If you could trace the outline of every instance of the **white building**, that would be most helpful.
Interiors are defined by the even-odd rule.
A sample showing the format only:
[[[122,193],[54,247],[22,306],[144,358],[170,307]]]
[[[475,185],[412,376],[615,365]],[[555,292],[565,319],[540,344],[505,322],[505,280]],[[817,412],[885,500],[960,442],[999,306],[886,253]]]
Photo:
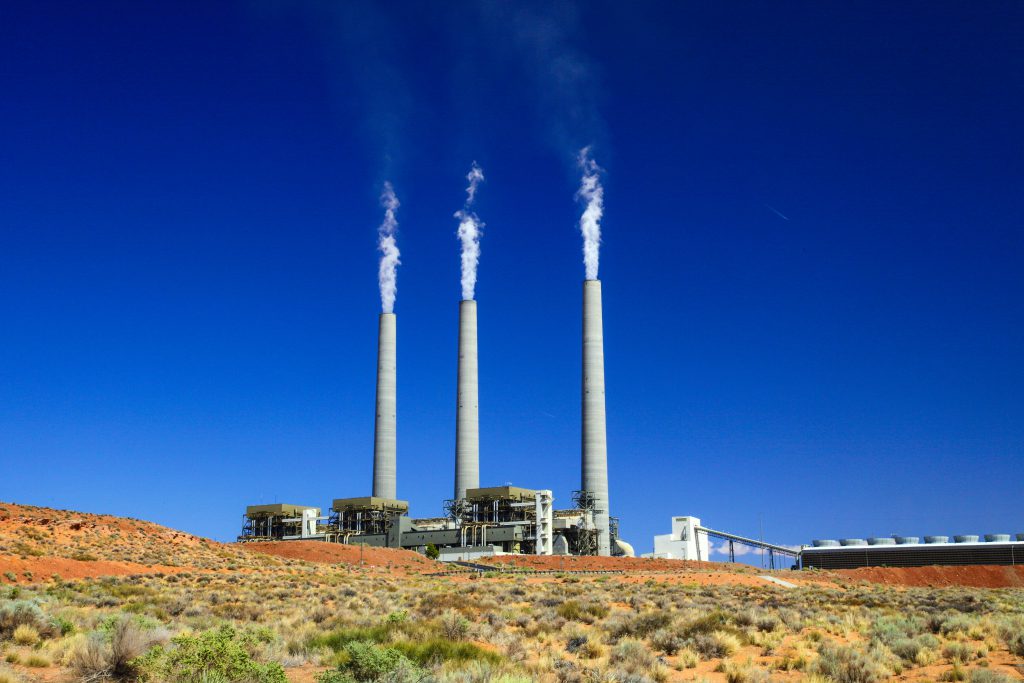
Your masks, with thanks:
[[[707,534],[697,534],[697,528],[701,526],[700,519],[692,516],[672,517],[672,533],[654,536],[654,552],[642,555],[647,558],[694,560],[709,561],[709,544]]]

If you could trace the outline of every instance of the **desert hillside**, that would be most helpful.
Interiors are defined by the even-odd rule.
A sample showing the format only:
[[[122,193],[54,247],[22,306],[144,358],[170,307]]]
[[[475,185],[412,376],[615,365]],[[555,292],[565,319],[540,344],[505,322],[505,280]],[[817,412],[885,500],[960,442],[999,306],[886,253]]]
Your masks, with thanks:
[[[857,570],[853,572],[772,572],[729,564],[585,558],[506,558],[492,561],[493,571],[454,570],[407,551],[336,546],[313,542],[222,544],[142,521],[0,503],[0,683],[116,682],[221,683],[345,683],[363,681],[466,683],[477,682],[817,681],[872,682],[888,680],[1001,682],[1024,679],[1024,576],[1014,567]]]

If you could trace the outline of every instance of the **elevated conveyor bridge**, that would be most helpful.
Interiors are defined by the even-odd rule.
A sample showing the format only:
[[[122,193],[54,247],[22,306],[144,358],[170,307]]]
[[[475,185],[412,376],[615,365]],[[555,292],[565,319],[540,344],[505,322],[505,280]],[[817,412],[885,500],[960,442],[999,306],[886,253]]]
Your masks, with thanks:
[[[697,525],[695,529],[697,534],[704,534],[709,537],[720,539],[728,542],[729,562],[735,562],[735,543],[763,550],[767,555],[770,569],[776,569],[775,555],[780,555],[793,558],[795,562],[799,562],[800,554],[798,550],[724,532]],[[697,559],[706,561],[710,558],[701,558]],[[697,544],[698,554],[701,544]]]

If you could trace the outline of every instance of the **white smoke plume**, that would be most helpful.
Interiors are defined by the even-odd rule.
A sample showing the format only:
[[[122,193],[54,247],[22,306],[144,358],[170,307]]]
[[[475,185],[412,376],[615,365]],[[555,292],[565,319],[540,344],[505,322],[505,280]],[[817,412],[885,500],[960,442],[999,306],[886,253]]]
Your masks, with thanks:
[[[575,198],[585,200],[586,206],[580,220],[580,228],[584,239],[583,252],[587,280],[596,280],[598,276],[599,254],[601,239],[601,228],[600,223],[603,213],[603,188],[600,182],[600,175],[602,170],[590,156],[590,147],[588,146],[580,150],[577,161],[582,174],[580,187]]]
[[[460,221],[457,234],[461,242],[461,276],[462,300],[472,300],[474,296],[480,252],[480,240],[481,230],[484,225],[471,209],[479,183],[485,179],[481,168],[474,161],[470,171],[466,177],[470,184],[466,187],[467,198],[463,209],[455,213],[455,217]]]
[[[379,284],[383,313],[393,313],[397,288],[397,267],[400,263],[395,233],[398,226],[396,212],[400,205],[390,182],[385,182],[380,201],[385,210],[385,217],[378,230],[378,248],[382,255],[379,264]]]

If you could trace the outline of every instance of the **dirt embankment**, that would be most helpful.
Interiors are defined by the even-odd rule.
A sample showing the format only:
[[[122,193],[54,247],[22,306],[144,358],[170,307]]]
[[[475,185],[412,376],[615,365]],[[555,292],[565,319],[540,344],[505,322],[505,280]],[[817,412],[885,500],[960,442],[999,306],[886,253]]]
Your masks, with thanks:
[[[1024,587],[1024,566],[930,566],[909,568],[879,567],[863,568],[848,570],[834,570],[835,574],[851,580],[860,580],[889,585],[915,587],[941,587],[960,586],[990,588]]]
[[[438,563],[412,551],[396,549],[365,547],[315,541],[284,541],[280,542],[253,542],[236,544],[236,547],[248,552],[265,554],[290,559],[304,560],[316,563],[358,565],[389,568],[393,570],[417,572],[442,571],[444,567]]]
[[[251,557],[221,543],[148,522],[109,515],[93,514],[0,502],[0,555],[20,559],[36,566],[45,558],[52,558],[77,561],[63,564],[70,577],[76,571],[77,563],[109,562],[117,564],[138,565],[148,568],[163,567],[190,567],[196,569],[227,569]],[[79,570],[91,576],[99,564],[93,564],[93,570]]]

